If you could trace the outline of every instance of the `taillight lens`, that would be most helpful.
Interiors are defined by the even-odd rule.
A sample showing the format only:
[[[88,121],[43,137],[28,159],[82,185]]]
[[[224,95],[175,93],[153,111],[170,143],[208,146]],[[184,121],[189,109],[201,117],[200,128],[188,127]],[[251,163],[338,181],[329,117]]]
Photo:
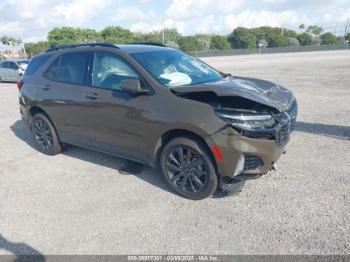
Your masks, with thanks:
[[[22,88],[23,84],[23,80],[21,80],[17,82],[17,88],[20,90]]]

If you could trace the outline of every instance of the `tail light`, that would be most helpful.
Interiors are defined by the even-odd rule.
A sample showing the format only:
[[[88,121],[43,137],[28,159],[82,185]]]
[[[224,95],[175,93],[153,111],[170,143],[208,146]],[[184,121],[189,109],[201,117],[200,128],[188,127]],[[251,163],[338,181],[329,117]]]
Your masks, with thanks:
[[[23,80],[19,80],[17,83],[17,87],[19,91],[22,87],[23,85]]]

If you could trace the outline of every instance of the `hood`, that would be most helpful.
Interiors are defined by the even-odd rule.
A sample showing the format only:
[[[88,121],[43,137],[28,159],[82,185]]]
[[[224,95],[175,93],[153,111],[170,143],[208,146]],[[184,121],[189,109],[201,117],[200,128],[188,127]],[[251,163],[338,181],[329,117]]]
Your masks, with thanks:
[[[292,92],[285,88],[268,81],[258,79],[242,77],[236,77],[230,76],[216,82],[205,83],[200,85],[177,87],[171,89],[175,92],[183,93],[204,92],[214,92],[218,96],[239,96],[276,109],[281,112],[288,110],[294,99]]]

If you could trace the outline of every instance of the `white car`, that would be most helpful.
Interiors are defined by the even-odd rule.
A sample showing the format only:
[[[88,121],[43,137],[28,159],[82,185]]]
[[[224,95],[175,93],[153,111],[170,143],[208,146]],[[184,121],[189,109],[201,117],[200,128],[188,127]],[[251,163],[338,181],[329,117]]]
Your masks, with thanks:
[[[22,60],[6,60],[1,62],[0,65],[0,82],[6,81],[9,82],[17,82],[24,74],[30,60],[20,59]]]

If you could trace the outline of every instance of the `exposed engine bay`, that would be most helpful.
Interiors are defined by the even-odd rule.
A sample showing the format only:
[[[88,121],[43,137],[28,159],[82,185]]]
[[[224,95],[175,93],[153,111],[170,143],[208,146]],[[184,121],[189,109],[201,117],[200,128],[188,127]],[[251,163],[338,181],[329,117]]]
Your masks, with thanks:
[[[177,96],[197,101],[209,104],[215,109],[227,110],[228,111],[240,113],[268,113],[279,114],[278,110],[251,100],[242,97],[236,96],[219,96],[214,92],[207,91],[203,92],[181,93],[175,93]]]
[[[177,96],[193,100],[211,105],[217,116],[223,120],[240,134],[251,138],[268,139],[275,139],[279,144],[283,144],[287,143],[296,118],[296,110],[294,113],[293,108],[297,106],[293,104],[288,111],[282,112],[274,108],[240,96],[218,96],[215,92],[209,91],[197,91],[193,92],[174,92]]]

